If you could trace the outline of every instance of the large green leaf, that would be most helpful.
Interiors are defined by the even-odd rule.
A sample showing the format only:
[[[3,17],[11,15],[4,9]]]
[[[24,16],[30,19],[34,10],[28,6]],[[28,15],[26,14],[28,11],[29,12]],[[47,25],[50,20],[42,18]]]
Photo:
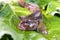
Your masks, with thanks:
[[[47,39],[50,40],[60,40],[59,36],[60,38],[60,31],[59,33],[60,29],[59,30],[60,26],[60,18],[55,16],[47,15],[46,14],[46,19],[44,19],[44,22],[47,27],[48,31]],[[49,16],[50,16],[50,17],[49,18]]]

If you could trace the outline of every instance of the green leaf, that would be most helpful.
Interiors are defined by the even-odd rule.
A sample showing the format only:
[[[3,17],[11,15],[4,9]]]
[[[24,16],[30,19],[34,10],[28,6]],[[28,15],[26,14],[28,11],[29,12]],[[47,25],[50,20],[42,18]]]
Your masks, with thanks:
[[[49,1],[50,2],[54,0],[37,0],[37,3],[40,7],[42,10],[47,4],[48,6]]]
[[[47,26],[48,32],[48,37],[47,35],[48,40],[60,40],[60,37],[59,39],[60,35],[60,31],[59,33],[60,29],[59,30],[60,26],[60,18],[59,17],[51,16],[50,14],[51,17],[47,19],[45,19],[45,25]]]
[[[60,8],[60,3],[58,2],[53,1],[49,3],[47,8],[46,13],[51,13],[57,10],[57,8]]]

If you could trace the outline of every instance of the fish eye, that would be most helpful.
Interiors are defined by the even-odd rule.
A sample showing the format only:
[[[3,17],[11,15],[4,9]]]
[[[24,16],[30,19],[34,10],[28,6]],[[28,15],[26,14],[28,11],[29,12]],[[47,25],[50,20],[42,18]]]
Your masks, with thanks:
[[[28,19],[27,21],[24,23],[28,23]]]

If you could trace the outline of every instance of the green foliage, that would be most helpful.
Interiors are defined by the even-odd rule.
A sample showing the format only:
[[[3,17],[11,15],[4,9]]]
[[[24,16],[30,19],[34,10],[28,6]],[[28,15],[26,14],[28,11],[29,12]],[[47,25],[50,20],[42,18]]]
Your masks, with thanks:
[[[48,35],[44,35],[33,31],[22,31],[18,29],[18,25],[20,21],[21,20],[17,17],[20,16],[26,16],[30,14],[32,14],[25,8],[23,8],[19,6],[17,2],[12,2],[12,4],[5,3],[3,4],[0,3],[0,40],[4,34],[8,34],[12,36],[11,37],[15,40],[60,40],[60,17],[50,15],[50,13],[56,11],[56,8],[60,8],[60,2],[59,4],[58,0],[37,0],[37,2],[41,8],[43,14],[43,18],[44,24],[45,24],[48,31]],[[46,10],[42,9],[42,8],[46,6],[47,4],[47,9]],[[6,40],[9,39],[8,37]],[[1,6],[2,5],[4,6]],[[47,16],[47,14],[48,14],[48,15]]]

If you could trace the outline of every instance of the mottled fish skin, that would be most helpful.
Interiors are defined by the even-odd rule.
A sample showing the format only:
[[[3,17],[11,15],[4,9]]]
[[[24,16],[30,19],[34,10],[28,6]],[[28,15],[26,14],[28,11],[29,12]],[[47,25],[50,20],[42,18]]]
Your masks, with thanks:
[[[27,8],[31,13],[30,15],[26,16],[19,16],[20,20],[21,20],[18,26],[19,29],[22,30],[35,30],[40,33],[44,34],[48,34],[48,33],[45,26],[43,22],[42,15],[42,13],[38,5],[35,4],[35,5],[31,3],[25,3],[24,0],[19,0],[19,2],[18,2],[20,6]]]
[[[46,28],[43,23],[42,17],[41,14],[42,16],[41,12],[37,12],[37,13],[32,14],[28,16],[22,17],[22,19],[20,19],[21,21],[18,26],[19,29],[22,30],[36,30],[37,32],[41,32],[43,34],[47,34],[47,32]]]

